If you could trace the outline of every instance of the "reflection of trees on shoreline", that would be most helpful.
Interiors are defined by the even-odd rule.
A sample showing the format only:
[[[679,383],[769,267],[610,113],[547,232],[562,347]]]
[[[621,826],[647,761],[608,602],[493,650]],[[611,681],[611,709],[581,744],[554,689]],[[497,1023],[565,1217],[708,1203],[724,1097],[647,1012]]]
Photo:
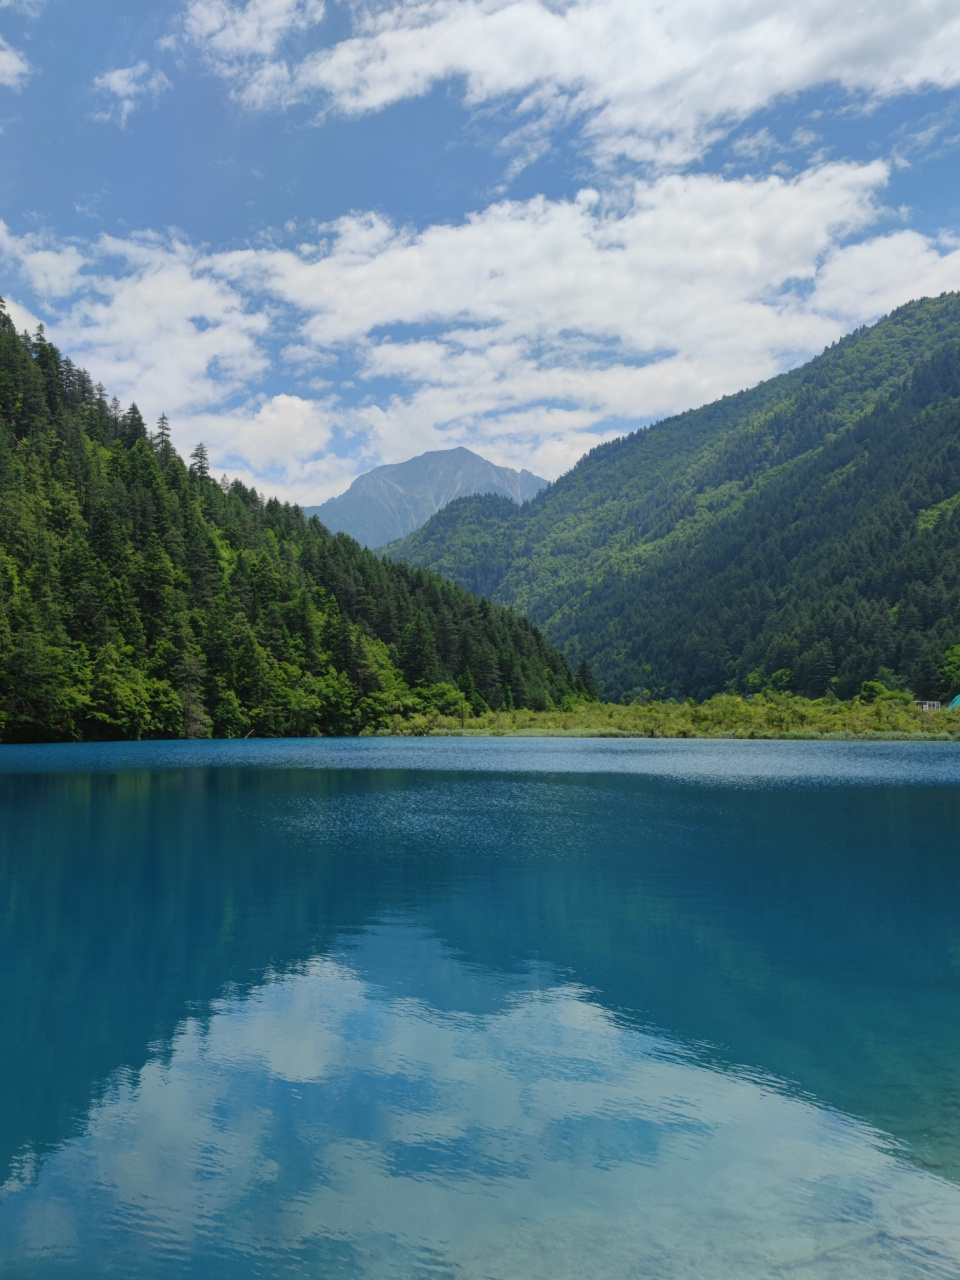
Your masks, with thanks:
[[[949,859],[959,800],[946,790],[707,790],[629,778],[226,770],[0,778],[0,1014],[5,1047],[0,1064],[0,1177],[23,1146],[41,1152],[75,1132],[91,1103],[121,1066],[135,1071],[166,1045],[188,1010],[202,1021],[226,986],[241,994],[268,974],[350,945],[350,933],[397,914],[438,936],[453,957],[443,971],[414,972],[388,950],[363,949],[364,976],[379,986],[452,1009],[500,999],[506,989],[499,975],[524,969],[532,960],[595,991],[597,1000],[627,1018],[654,1025],[718,1063],[745,1064],[789,1079],[824,1102],[857,1114],[910,1143],[918,1157],[957,1177],[958,1122],[943,1086],[960,1056],[960,987],[956,964],[959,866]]]

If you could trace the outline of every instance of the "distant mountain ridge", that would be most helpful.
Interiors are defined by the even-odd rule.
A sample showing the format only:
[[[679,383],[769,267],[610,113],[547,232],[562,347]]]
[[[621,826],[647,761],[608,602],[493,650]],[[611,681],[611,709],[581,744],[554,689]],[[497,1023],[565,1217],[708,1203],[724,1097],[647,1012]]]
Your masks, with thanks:
[[[866,680],[908,688],[918,697],[941,699],[960,692],[960,293],[910,303],[836,343],[807,364],[745,391],[597,447],[532,502],[519,509],[493,496],[461,498],[437,514],[422,529],[385,549],[392,557],[439,570],[462,585],[526,612],[574,663],[588,659],[606,697],[705,697],[725,689],[747,693],[767,689],[851,697]]]
[[[525,469],[520,471],[496,465],[463,447],[430,451],[401,463],[383,465],[357,478],[346,492],[319,505],[302,508],[306,516],[316,515],[331,531],[347,533],[363,545],[373,548],[406,536],[422,526],[431,516],[456,498],[478,494],[497,494],[519,503],[529,500],[548,485],[548,481]]]

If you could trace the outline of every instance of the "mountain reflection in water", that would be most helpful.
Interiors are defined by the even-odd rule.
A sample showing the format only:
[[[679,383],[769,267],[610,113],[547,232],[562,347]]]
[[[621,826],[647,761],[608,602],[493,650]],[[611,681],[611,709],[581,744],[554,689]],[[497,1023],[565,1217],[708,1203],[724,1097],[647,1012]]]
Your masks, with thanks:
[[[934,785],[896,786],[867,776],[838,785],[797,784],[797,770],[752,786],[749,774],[695,767],[598,772],[572,750],[545,758],[549,768],[448,768],[447,743],[433,743],[411,768],[389,767],[381,749],[370,767],[271,768],[248,750],[232,768],[216,744],[217,767],[137,769],[144,754],[127,747],[107,767],[0,773],[0,1271],[48,1277],[96,1266],[141,1274],[241,1274],[537,1276],[726,1275],[957,1275],[960,1253],[960,769],[941,753]],[[884,750],[915,778],[924,758],[913,744]]]

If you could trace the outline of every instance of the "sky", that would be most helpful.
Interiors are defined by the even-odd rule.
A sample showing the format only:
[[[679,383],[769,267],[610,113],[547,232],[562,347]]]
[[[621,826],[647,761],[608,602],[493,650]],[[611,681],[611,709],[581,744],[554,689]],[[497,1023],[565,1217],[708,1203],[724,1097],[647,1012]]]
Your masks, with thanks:
[[[131,0],[0,0],[0,293],[20,327],[43,323],[50,339],[126,405],[135,400],[150,424],[165,412],[182,453],[204,441],[215,467],[268,493],[311,504],[342,491],[358,473],[432,449],[464,444],[494,461],[556,478],[596,443],[773,376],[910,299],[960,287],[960,7],[955,0],[808,0],[790,5],[762,0]]]

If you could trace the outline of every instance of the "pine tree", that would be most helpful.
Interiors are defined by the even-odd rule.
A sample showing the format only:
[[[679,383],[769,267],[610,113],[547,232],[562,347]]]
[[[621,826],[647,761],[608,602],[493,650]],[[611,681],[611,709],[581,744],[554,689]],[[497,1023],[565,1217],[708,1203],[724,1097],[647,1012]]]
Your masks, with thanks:
[[[122,421],[122,436],[124,443],[131,447],[140,439],[146,439],[147,435],[146,425],[138,407],[134,401],[123,416]]]
[[[162,413],[157,423],[157,429],[153,441],[154,447],[162,464],[166,466],[172,455],[172,449],[170,427],[166,414]]]
[[[192,464],[191,470],[196,474],[201,481],[206,480],[209,476],[209,462],[207,450],[201,441],[191,454]]]

